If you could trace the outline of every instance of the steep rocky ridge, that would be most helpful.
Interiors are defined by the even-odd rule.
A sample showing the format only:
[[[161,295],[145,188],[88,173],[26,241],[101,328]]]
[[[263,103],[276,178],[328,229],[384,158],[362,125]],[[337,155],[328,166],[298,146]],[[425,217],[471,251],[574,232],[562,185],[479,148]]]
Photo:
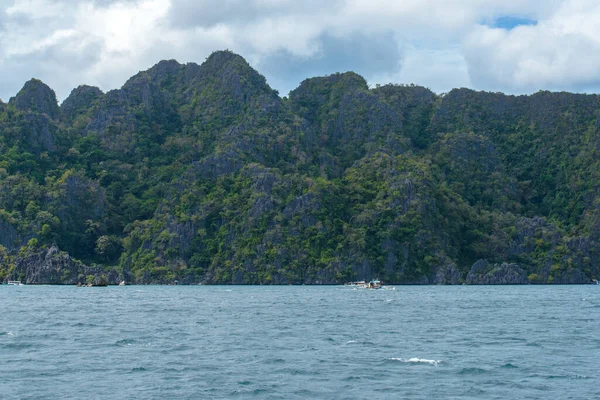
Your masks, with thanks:
[[[458,89],[440,97],[424,87],[391,85],[370,88],[364,78],[352,72],[305,80],[284,99],[241,56],[225,51],[213,53],[202,65],[166,60],[132,77],[119,89],[103,93],[97,88],[81,85],[58,108],[53,91],[37,80],[30,81],[9,104],[0,104],[0,242],[5,272],[12,268],[31,282],[76,283],[81,274],[110,276],[113,283],[131,270],[130,280],[140,283],[221,283],[322,284],[377,277],[391,283],[424,284],[586,283],[600,276],[600,156],[600,103],[598,96],[542,92],[527,97]],[[69,255],[56,251],[47,257],[54,244]]]

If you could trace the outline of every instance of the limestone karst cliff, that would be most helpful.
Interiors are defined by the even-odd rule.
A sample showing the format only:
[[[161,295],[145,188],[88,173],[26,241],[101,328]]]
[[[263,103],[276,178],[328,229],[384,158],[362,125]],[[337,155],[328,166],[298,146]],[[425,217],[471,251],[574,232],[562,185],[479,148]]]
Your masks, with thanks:
[[[9,103],[0,106],[0,280],[21,274],[27,280],[42,267],[51,272],[54,264],[41,255],[59,249],[78,262],[64,261],[47,283],[72,283],[85,269],[141,283],[315,283],[337,283],[349,280],[379,278],[391,283],[438,284],[481,283],[584,283],[600,276],[600,96],[542,92],[525,97],[458,89],[441,96],[419,86],[388,85],[371,88],[358,74],[348,73],[308,79],[283,98],[241,56],[225,51],[212,54],[202,65],[163,61],[129,79],[121,89],[104,92],[89,86],[78,86],[59,108],[53,91],[40,81],[31,79]]]

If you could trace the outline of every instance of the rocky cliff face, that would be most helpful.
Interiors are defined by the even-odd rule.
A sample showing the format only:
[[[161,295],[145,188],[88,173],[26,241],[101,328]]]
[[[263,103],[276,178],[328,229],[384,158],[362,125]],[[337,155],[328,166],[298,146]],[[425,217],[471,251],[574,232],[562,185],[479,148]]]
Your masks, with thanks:
[[[600,276],[600,96],[542,92],[529,96],[509,96],[458,89],[442,96],[415,85],[387,85],[370,88],[364,78],[352,72],[308,79],[283,99],[242,57],[226,50],[212,54],[202,65],[166,60],[130,78],[121,88],[104,93],[91,86],[78,86],[58,109],[53,91],[38,80],[29,81],[9,104],[0,103],[0,243],[8,257],[1,271],[17,270],[34,281],[75,282],[75,277],[93,270],[84,265],[115,265],[120,270],[131,270],[137,283],[329,283],[378,278],[388,283],[420,284],[583,283]],[[31,249],[50,248],[53,243],[84,264],[69,261],[59,252],[49,257]]]
[[[462,274],[456,266],[451,260],[445,259],[443,264],[434,269],[435,273],[432,283],[436,285],[455,285],[460,284],[463,280]]]
[[[498,264],[491,264],[485,260],[479,260],[473,265],[466,278],[465,283],[473,285],[520,285],[529,283],[526,272],[516,264],[510,264],[506,263]]]
[[[557,284],[588,284],[592,283],[591,278],[579,269],[571,267],[566,269],[555,272],[549,276],[549,280],[548,283]]]
[[[0,245],[10,249],[15,248],[19,241],[19,236],[17,231],[15,227],[0,214]]]
[[[19,93],[14,97],[10,99],[9,104],[13,105],[20,110],[38,113],[45,114],[52,119],[59,119],[60,111],[54,91],[38,79],[32,79],[26,83]]]
[[[60,107],[63,116],[67,121],[71,121],[75,118],[84,114],[93,106],[95,102],[103,96],[103,92],[99,88],[86,85],[81,85],[72,91],[70,95],[63,102]]]
[[[60,284],[97,283],[104,280],[109,284],[117,284],[125,278],[113,270],[108,271],[98,268],[93,268],[71,258],[67,253],[59,251],[55,246],[51,247],[29,252],[29,254],[22,256],[16,256],[14,263],[14,269],[5,278],[5,280],[19,280],[27,284]]]

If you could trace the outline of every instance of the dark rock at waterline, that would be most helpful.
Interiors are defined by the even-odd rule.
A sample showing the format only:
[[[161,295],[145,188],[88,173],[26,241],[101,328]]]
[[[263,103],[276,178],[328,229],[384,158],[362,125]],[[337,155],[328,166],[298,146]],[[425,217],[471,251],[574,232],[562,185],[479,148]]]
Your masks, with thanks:
[[[48,248],[44,248],[36,250],[29,250],[29,253],[15,257],[15,267],[5,279],[8,280],[19,280],[27,284],[63,284],[72,285],[80,283],[88,282],[95,286],[105,286],[109,284],[117,284],[124,279],[116,270],[107,270],[97,267],[92,267],[70,257],[68,253],[60,251],[55,245]]]
[[[101,275],[99,276],[95,276],[91,283],[92,286],[95,287],[104,287],[108,286],[108,280],[105,275]]]
[[[443,264],[436,268],[432,283],[438,285],[455,285],[460,283],[462,278],[462,274],[461,273],[453,262],[448,259],[445,259]]]
[[[466,278],[466,283],[473,285],[515,285],[528,284],[529,282],[526,272],[516,264],[507,263],[497,264],[491,264],[486,260],[478,260],[472,267]]]
[[[551,275],[551,279],[549,279],[549,283],[556,284],[587,284],[593,281],[582,271],[578,269],[574,268],[567,268],[569,269],[556,271]]]

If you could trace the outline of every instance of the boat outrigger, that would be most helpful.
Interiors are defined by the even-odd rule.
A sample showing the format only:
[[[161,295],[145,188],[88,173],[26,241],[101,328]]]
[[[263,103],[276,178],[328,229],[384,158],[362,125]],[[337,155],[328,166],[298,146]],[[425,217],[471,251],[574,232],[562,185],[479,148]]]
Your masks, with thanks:
[[[368,282],[365,281],[349,282],[344,285],[347,286],[356,288],[375,289],[382,289],[395,290],[395,287],[387,287],[379,280],[372,280]]]
[[[354,287],[365,287],[366,283],[365,281],[358,281],[354,282],[349,282],[345,284],[345,286]]]

